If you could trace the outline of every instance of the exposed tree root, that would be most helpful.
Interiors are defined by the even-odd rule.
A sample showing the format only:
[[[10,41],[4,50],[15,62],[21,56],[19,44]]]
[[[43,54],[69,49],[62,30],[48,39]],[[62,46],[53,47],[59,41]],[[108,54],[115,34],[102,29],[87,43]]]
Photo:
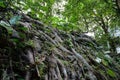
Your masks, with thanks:
[[[3,58],[2,52],[6,57],[10,58],[10,62],[7,62],[11,64],[4,64],[7,63],[5,60],[1,62],[1,60],[0,59],[1,67],[1,71],[4,70],[8,70],[6,71],[0,72],[0,75],[3,75],[0,80],[7,80],[8,76],[10,78],[8,80],[18,80],[23,78],[25,80],[102,80],[120,80],[120,76],[119,78],[120,73],[116,71],[120,71],[120,66],[116,66],[117,64],[113,62],[112,64],[114,65],[114,69],[112,68],[110,63],[106,64],[106,65],[101,62],[102,63],[98,63],[94,60],[97,58],[96,55],[101,54],[103,55],[102,51],[97,51],[98,47],[99,47],[95,40],[88,36],[80,33],[79,32],[74,34],[73,33],[66,33],[62,31],[60,31],[54,28],[46,26],[44,24],[37,20],[35,20],[24,14],[21,14],[22,18],[18,25],[15,26],[17,26],[21,25],[25,27],[27,27],[27,31],[23,32],[24,36],[25,34],[25,38],[19,40],[23,40],[23,42],[19,42],[15,44],[12,45],[14,45],[13,47],[9,47],[9,51],[2,51],[6,48],[1,48],[0,55],[3,59],[9,60],[9,59]],[[114,71],[115,76],[111,76],[107,71],[109,69],[113,71]],[[32,45],[26,43],[30,40],[31,40]],[[20,43],[24,45],[27,44],[26,46],[21,46],[17,44]],[[9,69],[7,66],[11,66],[11,72]],[[20,31],[16,29],[16,31],[20,32]],[[12,53],[10,54],[8,56],[8,53]],[[12,75],[12,77],[10,76],[8,75]]]

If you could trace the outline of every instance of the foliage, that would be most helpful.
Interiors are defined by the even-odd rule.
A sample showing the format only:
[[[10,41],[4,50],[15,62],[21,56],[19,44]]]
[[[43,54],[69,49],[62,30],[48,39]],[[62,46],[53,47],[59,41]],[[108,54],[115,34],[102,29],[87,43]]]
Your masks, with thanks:
[[[6,62],[2,63],[2,69],[10,69],[12,73],[9,76],[6,70],[3,70],[0,74],[4,74],[2,76],[3,80],[6,79],[10,80],[11,76],[13,78],[17,76],[20,80],[24,79],[19,72],[15,72],[14,69],[18,68],[17,66],[22,64],[22,67],[18,70],[25,72],[27,77],[27,73],[31,72],[38,77],[33,75],[35,79],[39,77],[44,80],[46,76],[52,80],[57,76],[60,80],[64,78],[64,80],[71,79],[71,77],[75,79],[87,79],[94,80],[100,77],[104,80],[115,79],[115,80],[120,79],[119,76],[120,58],[115,56],[120,54],[116,54],[116,47],[119,46],[119,42],[117,45],[117,41],[120,42],[118,37],[111,36],[111,33],[120,26],[120,17],[117,11],[119,7],[113,0],[1,0],[0,3],[0,52],[0,56],[7,53],[8,59],[7,65],[5,64]],[[91,37],[85,34],[93,31],[94,35],[94,39]],[[41,55],[37,55],[37,64],[35,64],[33,59],[35,58],[36,54],[43,54]],[[105,51],[110,51],[110,54],[105,54]],[[36,45],[34,43],[35,40],[38,41]],[[46,69],[50,72],[48,74],[45,69]],[[14,72],[19,73],[15,76]],[[100,61],[96,60],[99,59]],[[36,70],[36,72],[33,71]]]

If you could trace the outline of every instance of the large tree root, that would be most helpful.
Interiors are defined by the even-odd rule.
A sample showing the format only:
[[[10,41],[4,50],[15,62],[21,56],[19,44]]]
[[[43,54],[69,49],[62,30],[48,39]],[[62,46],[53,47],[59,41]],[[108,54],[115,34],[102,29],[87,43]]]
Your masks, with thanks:
[[[15,45],[16,47],[13,47],[13,49],[10,48],[10,50],[12,54],[8,55],[6,55],[8,58],[11,57],[10,60],[13,61],[9,63],[13,66],[10,66],[12,70],[10,73],[7,67],[1,68],[3,69],[7,69],[7,71],[5,72],[0,73],[2,74],[6,74],[7,76],[2,75],[1,80],[5,80],[5,77],[9,76],[8,73],[11,74],[12,74],[12,79],[15,80],[21,79],[23,78],[25,80],[102,80],[100,79],[107,80],[116,80],[120,79],[119,74],[120,76],[120,73],[116,71],[120,71],[120,66],[115,66],[118,64],[114,63],[113,62],[114,68],[114,69],[109,65],[111,64],[105,65],[102,63],[97,63],[95,60],[97,56],[95,55],[99,54],[103,54],[104,53],[99,53],[99,51],[97,51],[98,45],[95,41],[95,40],[90,37],[87,36],[76,32],[67,33],[63,31],[60,31],[54,28],[46,26],[44,24],[37,20],[35,20],[24,14],[20,14],[22,15],[22,18],[18,26],[21,25],[28,28],[29,29],[25,32],[22,33],[26,36],[25,40],[24,39],[23,44],[25,44],[25,41],[32,40],[33,41],[33,45],[28,45],[24,47],[20,48],[16,48],[18,46],[19,47],[19,45]],[[115,76],[108,75],[107,69],[114,71],[115,72]],[[17,54],[15,53],[19,53],[19,55]],[[0,55],[0,57],[2,56],[4,55]],[[5,63],[0,63],[3,64]]]

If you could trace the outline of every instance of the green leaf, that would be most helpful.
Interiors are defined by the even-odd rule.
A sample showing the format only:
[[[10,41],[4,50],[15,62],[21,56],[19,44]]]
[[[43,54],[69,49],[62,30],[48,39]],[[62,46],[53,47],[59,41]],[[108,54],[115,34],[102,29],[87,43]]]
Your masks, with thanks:
[[[50,0],[50,2],[52,5],[55,1],[56,0]]]
[[[107,74],[111,76],[112,77],[116,77],[116,76],[115,72],[109,69],[107,70]]]
[[[20,30],[25,31],[29,30],[28,29],[27,27],[20,27]]]
[[[102,63],[106,66],[108,66],[108,62],[106,60],[102,60]]]
[[[84,8],[84,4],[83,3],[79,3],[80,7],[79,5],[80,9],[83,9]]]
[[[5,8],[4,0],[1,0],[0,3],[0,7]]]
[[[19,39],[12,38],[14,39],[10,39],[10,41],[17,43],[19,43]]]
[[[25,45],[28,46],[34,47],[34,41],[33,40],[29,40],[25,42]]]
[[[9,20],[10,24],[12,24],[12,25],[17,23],[21,18],[21,17],[22,16],[18,15],[13,17]]]

